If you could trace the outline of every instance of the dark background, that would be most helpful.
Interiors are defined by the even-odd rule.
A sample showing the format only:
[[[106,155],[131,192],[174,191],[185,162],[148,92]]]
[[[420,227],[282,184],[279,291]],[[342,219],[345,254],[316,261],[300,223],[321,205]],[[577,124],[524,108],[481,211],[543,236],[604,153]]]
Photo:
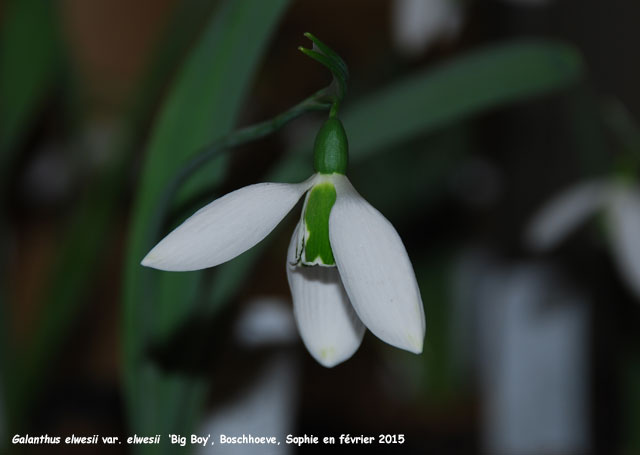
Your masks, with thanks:
[[[636,55],[640,36],[640,3],[632,1],[559,0],[532,7],[509,1],[471,1],[464,4],[462,24],[455,37],[435,40],[421,51],[408,56],[393,43],[391,25],[392,1],[294,1],[272,36],[239,119],[242,126],[273,116],[327,84],[327,72],[295,49],[307,43],[302,34],[309,30],[333,47],[348,63],[351,73],[347,104],[415,71],[435,66],[472,50],[525,37],[552,39],[574,45],[584,59],[585,77],[568,89],[486,111],[401,144],[407,153],[388,151],[377,165],[366,162],[352,173],[362,193],[394,223],[412,257],[421,285],[427,319],[426,352],[419,357],[393,350],[368,333],[359,352],[343,365],[327,370],[313,361],[299,340],[255,349],[237,346],[232,329],[249,300],[266,295],[290,299],[282,259],[290,228],[277,234],[228,308],[203,325],[211,347],[197,365],[215,385],[207,400],[210,410],[241,396],[271,356],[283,352],[295,360],[296,380],[293,435],[405,434],[408,443],[401,446],[349,447],[352,452],[409,453],[488,453],[483,408],[486,402],[478,365],[458,369],[452,308],[452,269],[469,248],[486,250],[502,270],[510,270],[530,262],[549,264],[582,295],[588,312],[588,335],[581,338],[587,353],[585,410],[589,443],[578,451],[538,453],[638,453],[640,447],[638,300],[621,279],[596,225],[582,227],[558,248],[545,255],[532,253],[522,245],[522,233],[535,211],[554,194],[587,177],[611,173],[621,142],[607,122],[607,105],[621,102],[632,119],[640,110],[640,61]],[[68,222],[92,182],[108,167],[115,136],[128,116],[150,65],[162,53],[184,56],[215,5],[198,2],[175,49],[162,40],[179,9],[175,0],[67,0],[53,3],[59,35],[59,58],[12,154],[2,191],[3,259],[3,309],[6,349],[19,359],[39,331],[52,272]],[[58,346],[53,346],[17,427],[6,413],[1,437],[8,441],[13,434],[130,435],[122,389],[121,285],[125,246],[138,178],[154,119],[170,86],[175,69],[168,67],[147,101],[121,178],[108,233],[79,305],[64,318]],[[301,118],[274,136],[236,150],[218,195],[261,179],[298,135],[314,135],[314,123]],[[383,179],[386,160],[395,158],[407,174],[395,178],[419,183],[410,201]],[[178,333],[156,355],[170,369],[192,346],[187,333]],[[81,447],[22,447],[26,453],[74,453],[89,450]],[[21,379],[17,363],[3,362],[4,385]],[[429,171],[439,157],[452,157],[441,170]],[[90,453],[129,453],[98,445]],[[299,453],[326,453],[323,445],[300,449]],[[8,1],[2,1],[0,11],[6,31]],[[295,215],[285,221],[292,229]]]

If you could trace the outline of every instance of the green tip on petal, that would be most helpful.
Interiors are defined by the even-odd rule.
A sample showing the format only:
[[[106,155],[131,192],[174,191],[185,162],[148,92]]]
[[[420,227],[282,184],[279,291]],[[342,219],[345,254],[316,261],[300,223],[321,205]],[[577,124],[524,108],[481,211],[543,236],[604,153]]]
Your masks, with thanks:
[[[317,173],[330,174],[335,173],[342,174],[346,174],[348,163],[348,142],[345,130],[340,120],[336,117],[330,117],[323,125],[315,138],[314,151],[314,167]]]

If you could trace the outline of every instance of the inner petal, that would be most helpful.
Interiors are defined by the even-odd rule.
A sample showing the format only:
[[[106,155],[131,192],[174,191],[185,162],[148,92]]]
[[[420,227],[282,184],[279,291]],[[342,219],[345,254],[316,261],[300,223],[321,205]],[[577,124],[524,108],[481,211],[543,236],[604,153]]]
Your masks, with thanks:
[[[302,243],[302,249],[300,260],[303,265],[310,266],[314,265],[329,266],[335,266],[335,262],[329,239],[329,217],[333,206],[336,200],[336,191],[334,185],[330,182],[326,181],[315,185],[309,193],[305,203],[303,214],[304,235]]]

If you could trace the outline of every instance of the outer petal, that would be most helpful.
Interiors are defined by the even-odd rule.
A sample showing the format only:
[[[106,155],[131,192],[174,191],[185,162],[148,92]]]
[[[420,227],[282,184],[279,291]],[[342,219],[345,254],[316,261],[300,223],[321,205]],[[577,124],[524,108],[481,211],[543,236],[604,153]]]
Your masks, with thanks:
[[[640,191],[631,187],[619,187],[614,193],[609,211],[609,219],[610,239],[616,261],[623,278],[636,295],[640,298]]]
[[[304,344],[313,357],[325,367],[332,367],[350,358],[359,348],[364,334],[365,328],[355,313],[344,290],[336,267],[310,266],[293,266],[296,260],[296,247],[300,225],[299,223],[292,237],[287,256],[287,275],[293,298],[295,320]]]
[[[526,241],[531,248],[538,250],[543,250],[552,248],[562,241],[566,236],[587,218],[603,206],[610,198],[610,185],[608,181],[598,180],[579,184],[564,192],[550,201],[537,214],[530,223],[526,233]]]
[[[338,269],[347,293],[358,315],[367,328],[384,341],[397,347],[417,353],[421,353],[425,329],[424,310],[414,272],[406,250],[399,236],[389,221],[358,194],[345,176],[335,175],[337,199],[331,213],[329,222],[330,242]]]
[[[215,266],[230,260],[254,246],[266,237],[293,207],[312,183],[312,178],[300,184],[264,183],[251,185],[232,192],[212,202],[198,211],[174,230],[152,249],[142,261],[142,265],[169,271],[191,271]]]

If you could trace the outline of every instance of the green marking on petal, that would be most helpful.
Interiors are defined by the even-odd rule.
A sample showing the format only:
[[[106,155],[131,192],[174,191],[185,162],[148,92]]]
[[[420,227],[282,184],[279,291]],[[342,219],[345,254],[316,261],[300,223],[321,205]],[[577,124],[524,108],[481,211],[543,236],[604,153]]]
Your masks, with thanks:
[[[326,347],[321,349],[320,352],[320,358],[326,361],[333,359],[335,356],[335,347],[331,346],[330,347]]]
[[[304,218],[306,230],[306,238],[302,262],[306,265],[318,265],[335,266],[335,261],[331,248],[329,238],[329,216],[332,208],[336,200],[336,190],[332,183],[328,182],[324,182],[316,185],[312,189],[307,200]]]

